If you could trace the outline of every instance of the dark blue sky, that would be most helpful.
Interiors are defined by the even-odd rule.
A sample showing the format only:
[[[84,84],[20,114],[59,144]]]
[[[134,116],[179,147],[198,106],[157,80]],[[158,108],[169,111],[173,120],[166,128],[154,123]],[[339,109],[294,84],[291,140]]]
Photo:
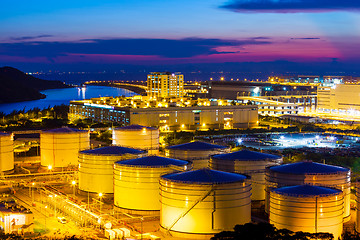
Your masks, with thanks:
[[[53,0],[49,1],[37,0],[20,0],[16,1],[4,0],[0,9],[0,65],[8,65],[23,68],[40,68],[45,65],[55,70],[69,65],[84,68],[98,64],[119,65],[140,65],[144,66],[185,64],[262,62],[285,61],[304,63],[336,62],[349,63],[360,63],[360,13],[360,2],[355,0],[227,0],[173,0],[169,1],[157,0],[138,0],[134,1],[116,0],[93,1],[89,0]]]

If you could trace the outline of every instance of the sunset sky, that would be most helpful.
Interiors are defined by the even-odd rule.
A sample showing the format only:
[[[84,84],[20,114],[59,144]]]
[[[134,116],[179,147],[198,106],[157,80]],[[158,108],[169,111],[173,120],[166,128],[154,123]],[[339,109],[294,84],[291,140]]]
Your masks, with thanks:
[[[287,61],[298,62],[326,62],[337,61],[347,63],[360,62],[360,1],[354,0],[234,0],[227,1],[219,0],[130,0],[53,0],[49,1],[37,0],[21,0],[15,1],[3,0],[0,10],[0,65],[21,66],[41,64],[55,65],[89,63],[142,65],[200,63]]]

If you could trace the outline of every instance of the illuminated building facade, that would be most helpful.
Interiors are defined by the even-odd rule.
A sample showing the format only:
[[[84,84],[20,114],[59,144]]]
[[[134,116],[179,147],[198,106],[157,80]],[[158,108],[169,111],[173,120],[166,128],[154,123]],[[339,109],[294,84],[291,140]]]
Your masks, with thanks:
[[[360,112],[360,85],[350,84],[338,84],[331,87],[319,87],[317,92],[318,98],[318,102],[317,111],[328,112],[343,114],[349,114],[353,115]]]
[[[264,98],[256,97],[238,97],[237,99],[241,102],[246,104],[250,102],[258,106],[258,110],[260,115],[267,116],[265,115],[272,116],[280,116],[286,114],[297,114],[298,112],[298,105],[294,103],[287,103],[278,101],[270,100]]]
[[[34,221],[32,212],[24,207],[16,203],[15,200],[0,201],[0,227],[2,231],[6,234],[11,233],[16,233],[33,232],[33,225]]]
[[[183,97],[184,95],[184,77],[182,74],[165,72],[153,72],[147,76],[147,95],[152,98],[156,98],[177,97]]]
[[[215,129],[250,128],[258,125],[258,107],[254,105],[246,105],[242,104],[236,100],[217,100],[201,99],[193,100],[189,98],[165,99],[161,101],[147,100],[141,97],[137,98],[124,98],[120,97],[116,98],[108,97],[109,98],[94,99],[82,101],[70,101],[69,117],[71,121],[78,119],[83,119],[87,118],[102,122],[117,122],[124,126],[136,124],[151,127],[157,127],[161,130],[196,130],[194,129],[205,130],[210,128]]]

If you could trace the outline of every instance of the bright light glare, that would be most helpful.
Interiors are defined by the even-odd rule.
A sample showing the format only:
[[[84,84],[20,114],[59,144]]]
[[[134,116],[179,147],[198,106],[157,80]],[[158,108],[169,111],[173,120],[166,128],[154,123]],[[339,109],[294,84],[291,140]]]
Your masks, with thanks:
[[[51,170],[52,168],[52,166],[50,164],[48,167],[48,170]]]
[[[281,141],[282,140],[286,138],[284,136],[280,136]]]
[[[242,143],[242,139],[238,138],[240,139],[237,139],[237,141],[240,145]]]
[[[100,198],[101,197],[104,195],[101,193],[98,194]]]
[[[75,185],[76,183],[76,181],[72,181],[72,185]]]

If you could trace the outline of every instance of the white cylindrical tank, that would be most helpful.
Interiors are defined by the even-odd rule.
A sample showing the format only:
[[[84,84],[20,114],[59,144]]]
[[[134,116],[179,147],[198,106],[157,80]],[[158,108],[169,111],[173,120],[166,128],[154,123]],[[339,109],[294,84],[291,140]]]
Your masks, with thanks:
[[[41,161],[41,165],[51,168],[57,168],[68,167],[69,165],[73,165],[77,166],[78,162],[78,152],[85,149],[89,148],[90,140],[89,136],[89,132],[85,130],[81,130],[65,127],[61,128],[55,129],[50,130],[42,131],[40,135],[40,143]]]
[[[280,156],[252,151],[246,150],[242,150],[240,151],[234,152],[226,154],[215,155],[211,157],[209,164],[210,168],[215,170],[219,170],[229,172],[234,172],[251,176],[252,188],[252,193],[251,200],[265,200],[265,168],[269,166],[278,165],[282,163],[282,157]]]
[[[355,186],[355,194],[356,210],[356,217],[355,228],[357,232],[360,232],[360,179],[357,179]]]
[[[157,154],[159,149],[159,129],[155,128],[138,125],[132,125],[128,126],[113,129],[113,145],[123,146],[127,147],[136,148],[147,150],[149,154]]]
[[[336,188],[343,191],[344,195],[344,221],[350,220],[350,189],[351,181],[350,183],[351,169],[308,161],[305,162],[300,162],[269,167],[266,170],[265,176],[267,184],[266,189],[266,194],[265,209],[268,214],[269,208],[269,193],[272,188],[278,188],[286,186],[299,185],[307,184],[328,187]]]
[[[296,232],[298,231],[314,233],[323,232],[327,232],[334,235],[334,239],[338,239],[341,236],[343,228],[343,194],[341,190],[310,185],[302,185],[298,186],[283,187],[271,190],[270,195],[270,202],[269,221],[278,229],[287,229]]]
[[[12,171],[14,168],[14,158],[13,143],[13,139],[12,134],[8,133],[0,133],[0,171],[3,172]]]
[[[78,174],[79,180],[79,189],[87,192],[109,194],[113,193],[113,166],[115,162],[128,159],[134,159],[145,155],[146,153],[142,151],[130,148],[121,147],[117,146],[110,146],[89,150],[79,151],[79,166]]]
[[[163,230],[169,231],[175,236],[191,238],[205,237],[209,237],[214,234],[226,230],[232,230],[236,224],[244,224],[251,221],[251,184],[248,180],[249,177],[235,173],[230,173],[207,169],[203,169],[186,172],[169,174],[162,176],[160,180],[160,200],[161,204],[160,219],[160,225]]]
[[[226,153],[230,152],[230,148],[228,147],[208,143],[199,141],[195,141],[193,142],[171,146],[167,147],[166,152],[166,156],[170,157],[190,161],[193,163],[193,169],[195,170],[204,168],[209,166],[209,162],[210,156],[218,154]]]
[[[151,212],[160,210],[159,193],[159,179],[161,175],[168,173],[172,173],[176,171],[182,171],[191,169],[191,164],[186,161],[156,156],[150,156],[129,160],[119,161],[114,164],[114,204],[115,206],[128,212],[142,212],[143,215]]]

